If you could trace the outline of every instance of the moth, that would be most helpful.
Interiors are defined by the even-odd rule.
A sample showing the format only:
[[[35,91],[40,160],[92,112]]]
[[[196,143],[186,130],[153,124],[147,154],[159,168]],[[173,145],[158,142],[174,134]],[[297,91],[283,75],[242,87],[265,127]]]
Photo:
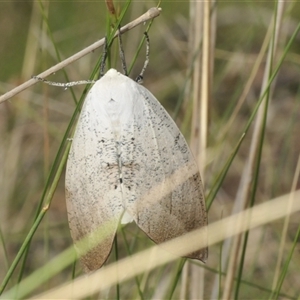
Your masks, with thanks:
[[[113,242],[119,223],[135,222],[141,230],[145,232],[150,239],[159,244],[199,228],[207,228],[207,215],[202,184],[197,165],[184,137],[173,120],[155,97],[145,87],[114,69],[111,69],[93,85],[86,98],[80,115],[72,143],[67,163],[65,187],[69,224],[73,240],[80,257],[84,271],[90,272],[99,268],[105,263],[111,251]],[[207,246],[193,253],[189,253],[185,257],[206,261],[208,254]],[[79,243],[81,239],[89,235],[84,243]],[[101,232],[101,240],[99,236],[96,232]]]

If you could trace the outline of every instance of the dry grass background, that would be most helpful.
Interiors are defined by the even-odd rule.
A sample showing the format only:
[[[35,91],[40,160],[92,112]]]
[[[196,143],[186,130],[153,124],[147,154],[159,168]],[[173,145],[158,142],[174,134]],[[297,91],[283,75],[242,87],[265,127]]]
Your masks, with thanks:
[[[144,84],[161,102],[175,119],[199,160],[209,204],[209,223],[220,220],[252,205],[269,202],[264,224],[251,230],[249,236],[241,235],[210,246],[207,265],[191,261],[181,270],[182,260],[167,263],[152,270],[146,269],[134,279],[122,280],[118,289],[115,284],[105,291],[84,297],[108,299],[219,299],[300,299],[299,212],[274,221],[268,221],[276,213],[273,199],[299,189],[300,111],[299,87],[300,41],[298,32],[289,49],[286,48],[299,23],[300,5],[296,2],[254,1],[211,1],[211,15],[204,14],[207,2],[161,1],[162,13],[154,21],[150,31],[151,49],[150,64],[145,74]],[[0,252],[0,279],[4,279],[21,246],[32,227],[52,166],[75,107],[71,92],[38,83],[0,105],[0,218],[1,241]],[[0,2],[0,93],[3,94],[60,61],[56,49],[63,60],[104,36],[106,32],[107,10],[104,1],[93,2],[51,1],[17,2]],[[22,298],[47,291],[71,280],[73,276],[72,264],[51,276],[53,269],[43,267],[54,258],[60,258],[55,267],[62,266],[68,256],[61,256],[72,244],[68,227],[64,195],[64,173],[62,173],[49,208],[33,236],[25,260],[23,256],[9,280],[5,292],[15,287],[18,282],[40,270],[39,277],[47,279]],[[61,70],[47,79],[63,82],[89,78],[101,53],[101,48],[66,67],[67,79]],[[267,107],[264,100],[257,118],[253,121],[222,181],[218,181],[218,176],[238,143],[261,95],[266,89],[266,78],[271,78],[283,55],[285,56],[272,83]],[[132,224],[124,228],[132,253],[137,253],[154,245]],[[132,60],[146,26],[141,25],[122,36],[127,60]],[[151,1],[132,1],[122,23],[126,24],[158,3]],[[121,232],[118,236],[119,257],[129,257]],[[131,78],[135,78],[144,62],[143,50],[134,65]],[[85,86],[74,87],[75,98],[80,98]],[[118,59],[114,54],[112,64],[120,70]],[[76,277],[82,275],[78,263],[75,272]],[[270,293],[277,286],[281,296]],[[116,7],[124,8],[125,2],[118,1]],[[240,258],[244,246],[245,258],[243,264]],[[203,69],[202,58],[204,54],[207,69]],[[107,265],[115,260],[113,251]],[[288,208],[291,200],[287,197],[285,201]],[[299,192],[293,201],[299,203]],[[277,285],[278,279],[282,277],[282,285]],[[237,284],[240,280],[241,284],[237,294]],[[202,41],[203,32],[207,39]],[[243,265],[243,272],[237,272]]]

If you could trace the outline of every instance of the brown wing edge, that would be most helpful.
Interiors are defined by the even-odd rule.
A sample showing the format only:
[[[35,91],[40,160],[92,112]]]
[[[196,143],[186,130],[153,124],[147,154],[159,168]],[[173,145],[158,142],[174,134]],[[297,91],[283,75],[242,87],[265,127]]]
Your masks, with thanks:
[[[184,258],[200,260],[201,262],[206,263],[208,258],[208,247],[205,247],[189,254],[182,256]],[[155,241],[146,231],[139,227],[154,243],[163,247],[160,242]],[[176,251],[173,252],[168,249],[166,250],[171,254],[179,257],[177,253],[176,255]],[[178,235],[177,237],[179,237]],[[174,238],[176,238],[175,236]]]
[[[70,207],[72,204],[70,200],[71,194],[66,187],[65,190],[68,209],[68,214],[69,226],[71,235],[76,252],[83,270],[86,273],[90,273],[100,268],[107,260],[111,252],[113,243],[118,227],[120,220],[122,214],[121,213],[116,217],[113,220],[109,221],[101,228],[102,224],[97,224],[97,227],[93,223],[88,232],[82,230],[87,226],[81,226],[81,223],[77,223],[77,219],[74,220],[73,212]],[[97,241],[102,240],[101,243]]]
[[[105,240],[96,246],[85,254],[81,256],[79,256],[80,263],[82,268],[85,273],[90,273],[97,270],[103,266],[103,265],[108,259],[112,250],[113,240],[114,242],[115,233],[113,233],[111,237],[111,238]],[[77,251],[78,255],[80,255],[80,251],[78,249]],[[77,249],[76,242],[74,245],[75,249]]]

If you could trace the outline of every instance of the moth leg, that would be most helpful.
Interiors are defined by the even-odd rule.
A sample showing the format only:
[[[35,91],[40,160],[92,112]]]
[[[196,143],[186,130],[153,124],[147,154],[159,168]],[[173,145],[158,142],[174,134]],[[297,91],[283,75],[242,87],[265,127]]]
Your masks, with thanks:
[[[123,72],[125,76],[128,76],[128,73],[126,63],[124,51],[122,41],[120,27],[119,25],[119,32],[118,36],[119,42],[119,52],[122,65]]]
[[[73,86],[84,84],[92,84],[96,82],[97,81],[91,80],[84,80],[71,82],[65,83],[61,83],[57,82],[49,81],[43,78],[36,76],[32,76],[32,78],[38,81],[40,81],[49,85],[53,86],[57,86],[62,87],[66,89]]]
[[[143,75],[149,63],[150,55],[150,40],[147,32],[144,32],[145,37],[146,41],[146,57],[143,68],[142,69],[139,75],[137,76],[136,81],[137,83],[141,84],[143,81]]]
[[[100,71],[99,78],[101,78],[104,74],[104,72],[106,61],[108,49],[108,46],[107,37],[105,37],[104,49],[103,50],[102,57],[100,65]]]

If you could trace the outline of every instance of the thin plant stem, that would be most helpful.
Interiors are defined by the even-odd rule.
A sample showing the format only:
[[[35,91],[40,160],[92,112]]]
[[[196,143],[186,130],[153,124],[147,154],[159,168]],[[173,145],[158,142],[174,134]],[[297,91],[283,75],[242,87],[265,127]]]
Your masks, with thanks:
[[[70,64],[75,61],[88,54],[92,52],[103,45],[105,41],[105,37],[89,46],[70,57],[52,67],[36,76],[39,77],[44,78],[54,73]],[[154,7],[151,8],[144,14],[135,20],[120,28],[121,33],[126,32],[143,23],[160,15],[161,9]],[[10,91],[1,96],[0,97],[0,103],[4,102],[14,96],[33,85],[36,84],[36,80],[32,79],[29,80]],[[118,33],[113,36],[113,39],[117,37]]]

